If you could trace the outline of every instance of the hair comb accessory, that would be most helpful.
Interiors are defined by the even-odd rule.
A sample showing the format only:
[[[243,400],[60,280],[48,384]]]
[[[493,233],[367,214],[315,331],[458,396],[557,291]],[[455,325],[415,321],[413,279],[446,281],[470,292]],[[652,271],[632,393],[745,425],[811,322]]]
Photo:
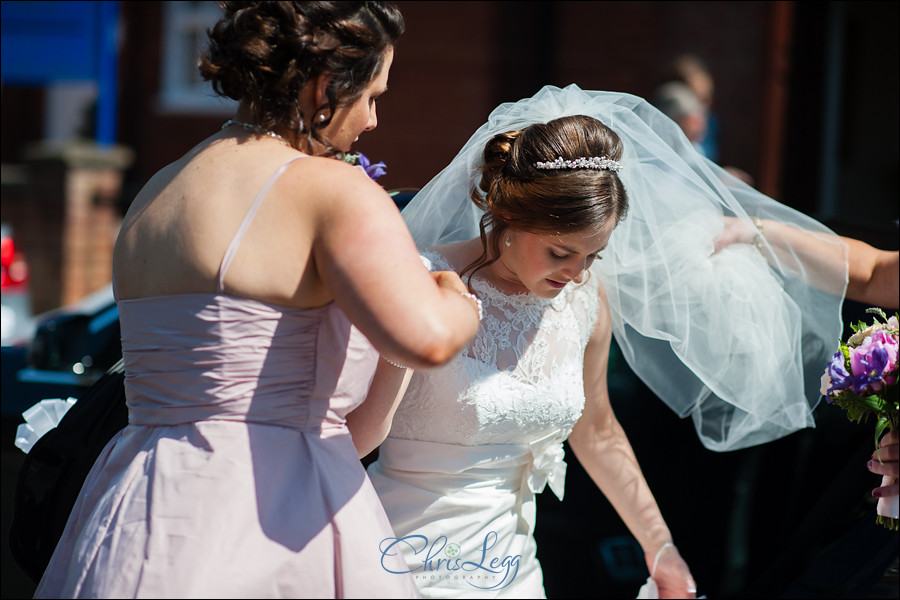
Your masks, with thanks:
[[[556,161],[548,162],[538,162],[534,164],[535,168],[540,169],[552,170],[567,169],[585,169],[618,171],[622,168],[619,162],[609,159],[605,156],[600,157],[579,157],[573,160],[565,160],[561,157],[557,157]]]

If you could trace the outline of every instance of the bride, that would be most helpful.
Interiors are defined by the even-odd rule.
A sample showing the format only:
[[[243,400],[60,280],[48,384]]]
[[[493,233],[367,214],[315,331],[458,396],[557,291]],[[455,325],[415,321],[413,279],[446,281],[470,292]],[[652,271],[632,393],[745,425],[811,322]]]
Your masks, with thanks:
[[[447,167],[419,193],[403,213],[430,269],[457,271],[483,303],[483,320],[478,335],[459,356],[440,368],[414,372],[385,359],[379,366],[366,403],[347,417],[360,457],[382,444],[369,473],[396,533],[377,549],[384,560],[401,553],[424,597],[544,597],[543,579],[534,544],[535,497],[547,484],[559,498],[564,495],[564,440],[642,546],[651,578],[643,592],[668,597],[694,597],[697,589],[610,405],[606,383],[607,362],[613,334],[632,368],[680,416],[692,418],[701,441],[711,450],[731,450],[769,441],[812,424],[811,411],[818,399],[818,375],[833,340],[840,336],[840,309],[847,271],[813,272],[803,258],[783,250],[772,267],[760,253],[765,237],[714,251],[726,215],[748,222],[763,217],[789,223],[841,248],[837,237],[818,223],[754,191],[696,153],[676,125],[641,99],[625,94],[583,91],[573,85],[563,89],[547,86],[533,98],[499,106]],[[393,416],[390,433],[366,424],[391,422]]]

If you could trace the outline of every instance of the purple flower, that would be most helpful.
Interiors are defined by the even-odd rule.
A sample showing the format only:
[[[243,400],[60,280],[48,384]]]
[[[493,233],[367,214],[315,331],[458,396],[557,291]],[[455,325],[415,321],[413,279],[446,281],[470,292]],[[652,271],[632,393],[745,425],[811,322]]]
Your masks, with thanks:
[[[358,164],[355,166],[364,172],[373,180],[377,181],[377,179],[386,173],[386,166],[384,162],[380,162],[372,164],[370,160],[362,153],[357,153],[357,160]]]
[[[882,330],[876,330],[863,340],[859,346],[850,349],[851,369],[855,382],[858,378],[859,383],[853,383],[855,388],[869,385],[873,386],[871,391],[879,391],[884,384],[891,385],[896,382],[896,376],[892,375],[884,376],[885,371],[891,372],[897,369],[898,357],[898,346],[897,337]]]
[[[844,356],[841,351],[837,351],[833,356],[830,362],[826,368],[826,372],[831,379],[831,386],[828,390],[828,398],[832,397],[834,392],[844,390],[850,387],[852,383],[852,376],[846,369],[844,365]]]
[[[884,370],[888,363],[888,354],[886,350],[882,348],[874,348],[868,353],[860,358],[859,363],[863,372],[852,376],[852,389],[858,394],[871,393],[880,391],[884,385]]]

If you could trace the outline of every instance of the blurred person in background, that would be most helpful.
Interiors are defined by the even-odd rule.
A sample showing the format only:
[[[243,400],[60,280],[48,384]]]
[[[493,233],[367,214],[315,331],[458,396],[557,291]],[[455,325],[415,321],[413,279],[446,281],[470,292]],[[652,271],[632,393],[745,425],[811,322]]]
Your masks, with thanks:
[[[719,164],[719,120],[713,109],[715,86],[713,77],[706,63],[695,54],[685,54],[676,58],[664,69],[661,81],[654,92],[651,100],[655,106],[677,123],[700,154]],[[742,169],[734,166],[722,166],[728,173],[752,187],[754,180],[751,175]]]
[[[671,82],[680,82],[687,86],[694,94],[697,100],[705,109],[705,124],[703,136],[697,141],[702,149],[701,153],[714,162],[718,162],[719,156],[719,120],[713,109],[715,86],[714,78],[707,64],[697,55],[688,53],[676,57],[665,69],[661,86]]]

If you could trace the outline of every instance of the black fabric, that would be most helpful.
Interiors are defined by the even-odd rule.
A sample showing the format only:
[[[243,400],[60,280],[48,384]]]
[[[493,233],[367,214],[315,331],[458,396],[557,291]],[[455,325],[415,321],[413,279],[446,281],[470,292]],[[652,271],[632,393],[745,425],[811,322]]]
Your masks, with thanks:
[[[24,460],[18,477],[9,542],[13,558],[37,584],[42,576],[61,536],[81,488],[96,459],[113,436],[127,425],[128,417],[124,388],[124,363],[120,360],[78,398],[77,402],[67,411],[57,427],[49,431],[36,442]]]

